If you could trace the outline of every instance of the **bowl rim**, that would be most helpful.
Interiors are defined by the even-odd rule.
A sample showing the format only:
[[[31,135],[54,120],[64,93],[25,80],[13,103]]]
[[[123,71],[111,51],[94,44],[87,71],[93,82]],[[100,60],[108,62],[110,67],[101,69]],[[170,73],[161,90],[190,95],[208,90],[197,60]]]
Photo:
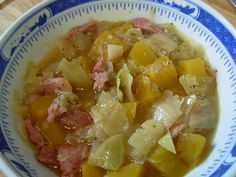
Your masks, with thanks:
[[[35,13],[39,11],[49,4],[53,2],[49,0],[45,0],[38,3],[28,10],[21,15],[0,35],[0,46],[11,36],[22,23],[28,19]],[[208,13],[214,17],[218,17],[217,20],[225,26],[236,39],[236,27],[232,25],[232,23],[224,16],[218,11],[203,1],[185,0],[183,0],[191,3],[201,8]],[[0,172],[6,173],[9,174],[17,176],[19,174],[6,162],[5,161],[6,159],[0,155]],[[236,174],[236,168],[232,169],[232,167],[227,171],[232,170],[232,174]],[[100,1],[98,0],[85,0],[85,3],[90,3],[94,1]],[[117,0],[122,2],[137,1],[135,0]],[[154,0],[140,0],[142,1],[153,2],[157,2]],[[0,87],[2,84],[2,78],[1,80],[2,75],[0,75]],[[236,65],[236,58],[233,58],[233,59]],[[103,1],[113,1],[111,0],[100,0]]]

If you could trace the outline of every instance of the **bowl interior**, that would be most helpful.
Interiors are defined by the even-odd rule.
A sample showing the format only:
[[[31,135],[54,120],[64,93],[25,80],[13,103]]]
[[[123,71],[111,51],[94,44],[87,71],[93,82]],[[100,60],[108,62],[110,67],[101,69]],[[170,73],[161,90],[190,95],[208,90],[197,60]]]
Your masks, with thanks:
[[[0,135],[3,146],[1,147],[2,157],[4,161],[13,171],[22,176],[55,176],[55,174],[39,163],[35,160],[32,149],[24,142],[19,132],[19,117],[13,113],[12,108],[16,105],[11,95],[16,90],[22,90],[22,82],[25,69],[25,61],[30,60],[36,63],[55,45],[55,41],[59,35],[65,34],[71,27],[85,23],[91,19],[116,21],[123,20],[129,20],[138,17],[145,17],[150,18],[157,23],[173,23],[180,31],[199,43],[203,45],[208,59],[213,68],[217,70],[217,86],[219,98],[219,120],[216,133],[213,139],[212,146],[212,150],[206,160],[199,166],[186,176],[214,176],[214,174],[223,174],[231,167],[236,160],[235,134],[236,128],[236,84],[235,67],[236,51],[233,52],[226,42],[231,41],[234,47],[236,46],[235,37],[222,25],[202,8],[188,1],[175,1],[175,3],[167,3],[160,1],[155,2],[141,1],[97,1],[92,3],[82,4],[81,1],[75,2],[71,2],[66,5],[66,1],[56,1],[43,3],[29,12],[24,18],[15,24],[4,36],[0,44],[1,48],[1,58],[0,60],[2,67],[8,63],[7,67],[1,71],[5,70],[1,78],[0,97],[0,110],[1,124]],[[210,29],[206,23],[212,23],[216,27]],[[217,30],[221,30],[225,36],[219,36]],[[77,2],[81,6],[75,6]],[[206,22],[206,17],[210,20]]]

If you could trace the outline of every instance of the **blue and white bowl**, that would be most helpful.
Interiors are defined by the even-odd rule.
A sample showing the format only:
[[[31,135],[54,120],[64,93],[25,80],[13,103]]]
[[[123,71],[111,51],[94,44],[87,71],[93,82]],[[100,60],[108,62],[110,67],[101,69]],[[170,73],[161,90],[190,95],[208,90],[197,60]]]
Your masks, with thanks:
[[[219,100],[219,120],[216,133],[213,139],[213,147],[207,159],[199,166],[191,171],[187,176],[190,177],[203,177],[207,176],[214,177],[222,176],[231,177],[235,177],[236,173],[236,30],[225,18],[201,1],[189,0],[152,0],[148,1],[114,0],[95,1],[87,0],[60,0],[56,1],[44,1],[33,8],[15,22],[0,38],[0,136],[0,168],[10,177],[18,176],[49,177],[55,176],[55,174],[35,160],[32,149],[23,142],[17,128],[19,117],[13,113],[11,108],[15,105],[12,99],[12,94],[14,90],[22,88],[23,75],[25,71],[24,61],[31,60],[36,63],[42,58],[55,43],[55,39],[60,35],[66,33],[71,27],[85,23],[91,19],[116,21],[119,20],[127,20],[142,16],[153,19],[157,23],[173,22],[180,31],[203,45],[210,63],[217,71],[217,77]]]

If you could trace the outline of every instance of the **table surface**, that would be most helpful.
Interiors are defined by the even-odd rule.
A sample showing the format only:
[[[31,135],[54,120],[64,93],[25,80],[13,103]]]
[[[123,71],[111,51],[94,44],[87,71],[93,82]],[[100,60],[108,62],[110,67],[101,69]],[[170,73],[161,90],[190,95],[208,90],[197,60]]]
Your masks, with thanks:
[[[43,0],[5,0],[5,2],[1,4],[0,5],[0,35],[6,30],[9,25],[13,23],[16,19],[18,17],[28,10],[29,9],[34,5],[38,3]],[[228,1],[229,0],[202,0],[204,1],[214,8],[224,16],[236,27],[236,8],[233,7]]]
[[[0,35],[6,30],[9,25],[13,23],[16,19],[18,17],[28,10],[29,9],[34,5],[40,2],[42,0],[5,0],[5,2],[1,4],[0,5]],[[214,8],[224,16],[236,27],[236,8],[233,7],[228,1],[229,0],[202,0],[204,1],[208,4]],[[2,172],[0,170],[0,177],[3,176],[4,176]]]

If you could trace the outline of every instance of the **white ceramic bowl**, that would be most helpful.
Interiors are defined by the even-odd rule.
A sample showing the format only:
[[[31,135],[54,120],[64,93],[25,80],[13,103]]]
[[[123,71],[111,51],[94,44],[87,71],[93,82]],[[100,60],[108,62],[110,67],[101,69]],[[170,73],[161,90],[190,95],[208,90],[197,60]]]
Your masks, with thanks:
[[[91,19],[104,20],[127,20],[138,17],[144,17],[151,18],[157,23],[171,22],[175,24],[179,30],[203,45],[207,55],[211,64],[217,71],[217,77],[220,114],[216,133],[213,139],[213,148],[208,157],[202,164],[190,172],[187,176],[192,177],[201,177],[209,176],[213,177],[222,176],[235,176],[236,172],[236,69],[236,31],[234,27],[225,20],[225,18],[201,1],[187,0],[164,0],[142,1],[115,0],[111,1],[67,0],[59,0],[57,1],[44,1],[33,8],[20,18],[1,36],[0,43],[0,77],[1,79],[0,92],[0,168],[10,177],[18,176],[51,177],[55,176],[55,174],[35,160],[32,149],[25,145],[22,140],[17,129],[19,118],[11,112],[11,108],[14,104],[10,94],[17,89],[21,89],[22,85],[23,75],[25,70],[23,61],[30,60],[37,62],[41,59],[54,44],[58,35],[65,34],[71,27],[85,23]]]

